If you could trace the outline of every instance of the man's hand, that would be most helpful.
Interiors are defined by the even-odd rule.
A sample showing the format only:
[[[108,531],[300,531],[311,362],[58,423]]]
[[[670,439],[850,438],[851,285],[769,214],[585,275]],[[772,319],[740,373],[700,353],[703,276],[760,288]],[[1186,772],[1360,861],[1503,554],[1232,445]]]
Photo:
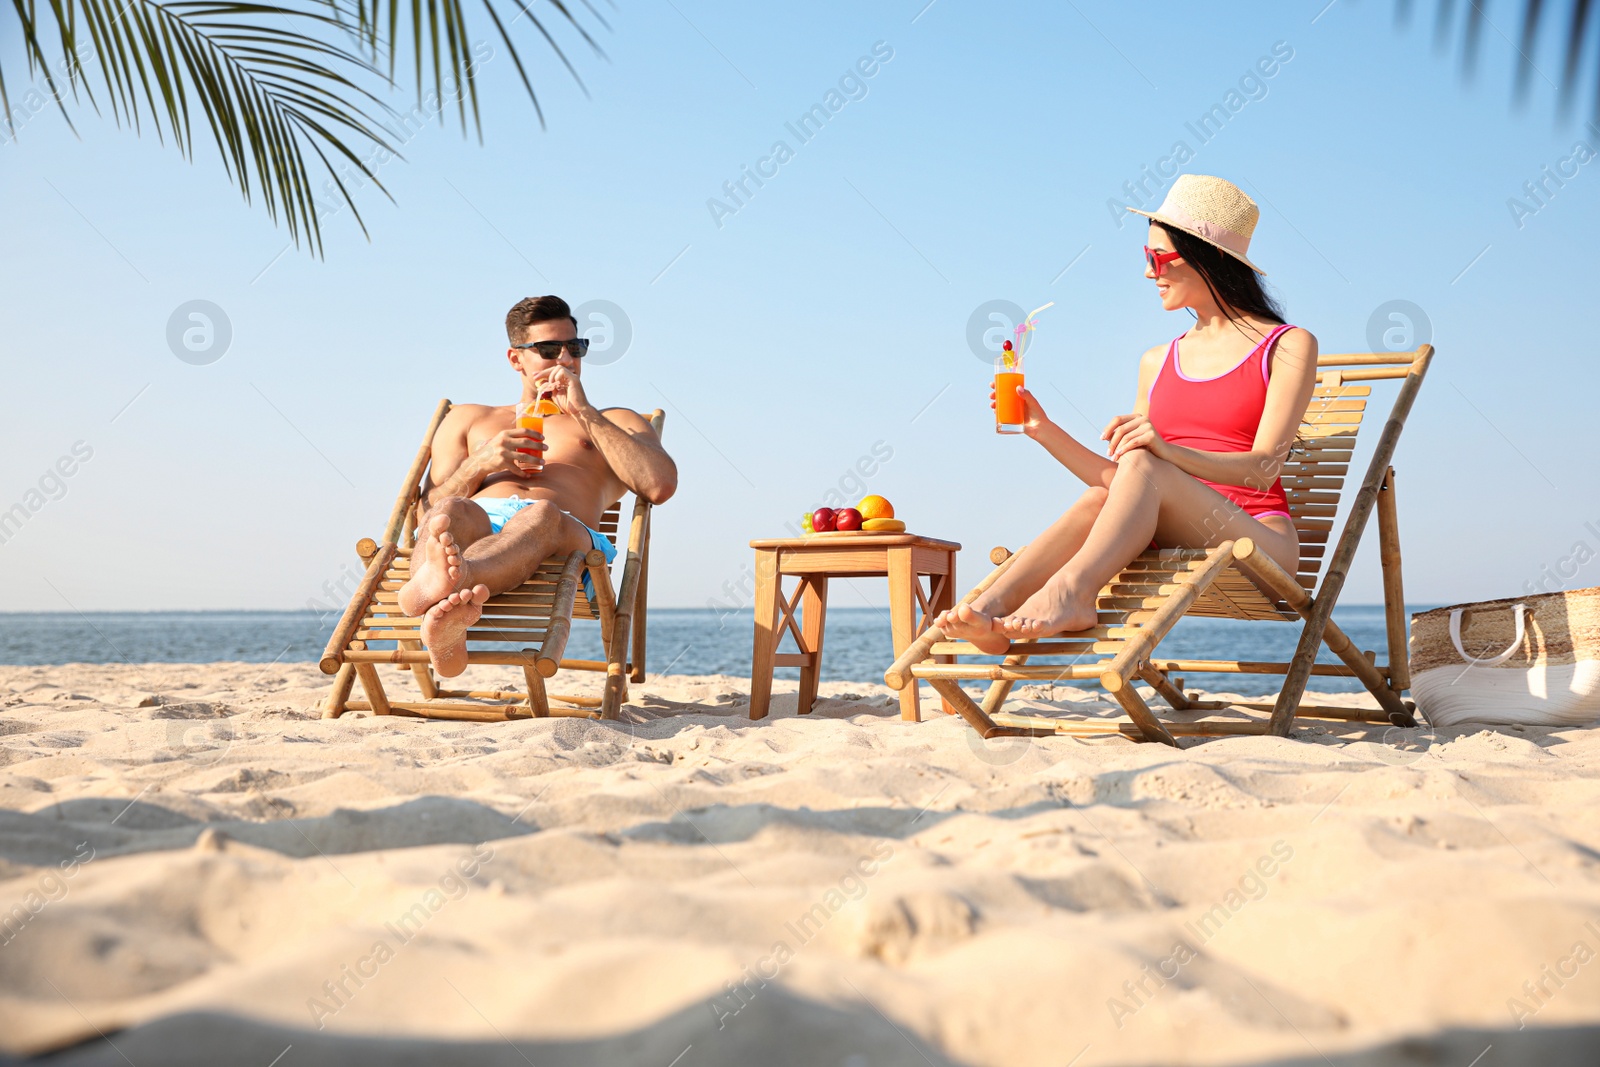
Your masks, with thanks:
[[[479,482],[494,474],[506,471],[527,472],[534,457],[518,451],[518,449],[541,453],[547,450],[542,433],[527,429],[511,428],[497,433],[488,439],[471,455],[469,462]]]
[[[548,389],[556,403],[563,413],[577,417],[594,415],[598,412],[589,401],[578,377],[562,366],[557,365],[535,376],[535,381],[541,391]]]

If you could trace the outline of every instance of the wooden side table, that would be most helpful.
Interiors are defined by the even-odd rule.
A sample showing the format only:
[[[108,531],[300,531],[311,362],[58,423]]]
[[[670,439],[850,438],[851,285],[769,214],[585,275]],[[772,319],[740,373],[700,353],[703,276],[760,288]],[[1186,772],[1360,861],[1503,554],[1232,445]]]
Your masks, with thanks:
[[[765,718],[770,708],[773,669],[781,665],[801,668],[798,713],[809,714],[816,698],[822,654],[829,577],[888,577],[893,651],[897,658],[928,625],[932,617],[954,605],[955,557],[961,546],[957,543],[910,534],[845,534],[750,541],[756,553],[756,590],[750,719]],[[902,719],[920,722],[919,683],[914,681],[900,692]],[[776,652],[785,629],[793,634],[801,651],[797,655]],[[800,579],[792,595],[785,596],[782,586],[786,574]],[[921,581],[928,577],[926,594]]]

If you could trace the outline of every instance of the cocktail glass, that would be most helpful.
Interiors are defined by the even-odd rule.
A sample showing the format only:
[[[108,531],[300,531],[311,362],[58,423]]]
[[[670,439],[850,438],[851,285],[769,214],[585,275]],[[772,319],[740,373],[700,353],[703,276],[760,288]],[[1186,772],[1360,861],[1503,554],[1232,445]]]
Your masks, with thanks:
[[[994,379],[996,432],[1002,434],[1019,434],[1024,432],[1025,407],[1024,402],[1018,391],[1024,384],[1023,356],[1014,352],[1006,352],[996,357]]]
[[[516,428],[543,434],[545,415],[558,413],[559,409],[548,395],[543,395],[536,400],[518,402],[516,406]],[[518,460],[519,469],[525,474],[539,473],[543,468],[543,454],[540,450],[517,448],[517,454],[527,457],[526,461]]]

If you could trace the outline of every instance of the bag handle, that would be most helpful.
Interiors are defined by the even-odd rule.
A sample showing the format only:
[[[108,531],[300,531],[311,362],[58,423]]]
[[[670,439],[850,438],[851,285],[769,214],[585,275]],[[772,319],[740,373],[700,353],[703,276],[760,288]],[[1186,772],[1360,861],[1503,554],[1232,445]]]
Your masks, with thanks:
[[[1461,627],[1464,608],[1456,608],[1452,610],[1449,623],[1449,633],[1454,650],[1470,665],[1487,666],[1496,666],[1506,661],[1518,651],[1524,641],[1524,613],[1528,610],[1526,604],[1520,602],[1512,606],[1515,623],[1515,636],[1511,645],[1497,656],[1482,658],[1473,657],[1466,652],[1462,644]]]

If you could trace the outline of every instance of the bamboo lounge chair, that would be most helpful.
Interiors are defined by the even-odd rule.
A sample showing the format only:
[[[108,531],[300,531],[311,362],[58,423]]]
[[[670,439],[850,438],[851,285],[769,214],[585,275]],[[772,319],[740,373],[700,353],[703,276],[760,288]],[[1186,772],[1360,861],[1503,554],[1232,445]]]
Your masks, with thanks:
[[[1298,574],[1289,575],[1246,537],[1210,548],[1151,550],[1141,554],[1099,591],[1097,625],[1089,630],[1012,643],[1001,664],[960,662],[981,652],[968,642],[948,641],[938,628],[930,628],[889,667],[884,680],[897,690],[917,679],[928,679],[949,710],[958,713],[984,737],[1057,733],[1085,736],[1115,734],[1176,745],[1175,736],[1289,733],[1296,716],[1414,726],[1413,704],[1401,698],[1410,685],[1392,459],[1401,430],[1432,358],[1433,346],[1423,345],[1413,352],[1318,356],[1319,378],[1296,443],[1280,473],[1302,544]],[[1297,649],[1291,662],[1156,659],[1157,645],[1184,615],[1255,620],[1304,621]],[[1330,616],[1373,508],[1377,509],[1389,664],[1357,649]],[[1095,680],[1125,710],[1131,722],[1003,713],[1000,708],[1016,681]],[[1394,378],[1404,379],[1319,587],[1317,579],[1371,388],[1362,382]],[[1201,701],[1183,693],[1180,671],[1284,675],[1275,703]],[[1379,703],[1379,709],[1301,706],[1300,699],[1312,674],[1358,678]],[[1135,689],[1135,683],[1147,684],[1186,719],[1165,726]],[[1195,714],[1228,708],[1271,713],[1268,720],[1196,721]],[[990,557],[999,567],[966,596],[969,602],[995,581],[1015,557],[999,548]],[[959,687],[963,681],[990,682],[981,705]],[[1319,647],[1325,643],[1344,665],[1315,663]]]
[[[434,676],[420,637],[420,619],[405,616],[397,604],[397,592],[406,580],[415,539],[421,483],[430,461],[433,436],[452,405],[446,398],[439,403],[391,513],[382,543],[363,537],[356,549],[367,569],[319,662],[322,672],[336,675],[323,718],[336,718],[347,710],[469,721],[498,721],[516,718],[568,715],[617,719],[630,680],[644,681],[647,587],[651,504],[636,495],[620,584],[614,586],[602,552],[595,549],[547,559],[523,585],[488,599],[481,619],[467,632],[469,641],[502,643],[503,650],[469,649],[468,663],[521,666],[526,690],[446,690]],[[574,618],[598,620],[605,650],[604,660],[563,659]],[[546,681],[560,670],[594,671],[606,675],[602,698],[547,693]],[[377,669],[383,663],[411,670],[423,698],[419,701],[390,700]],[[621,500],[605,511],[598,529],[616,544]],[[581,578],[587,572],[594,584],[595,602],[586,597]],[[354,680],[359,679],[367,700],[349,700]],[[646,417],[660,435],[663,414],[659,408]],[[396,642],[394,650],[372,649],[372,642]]]

